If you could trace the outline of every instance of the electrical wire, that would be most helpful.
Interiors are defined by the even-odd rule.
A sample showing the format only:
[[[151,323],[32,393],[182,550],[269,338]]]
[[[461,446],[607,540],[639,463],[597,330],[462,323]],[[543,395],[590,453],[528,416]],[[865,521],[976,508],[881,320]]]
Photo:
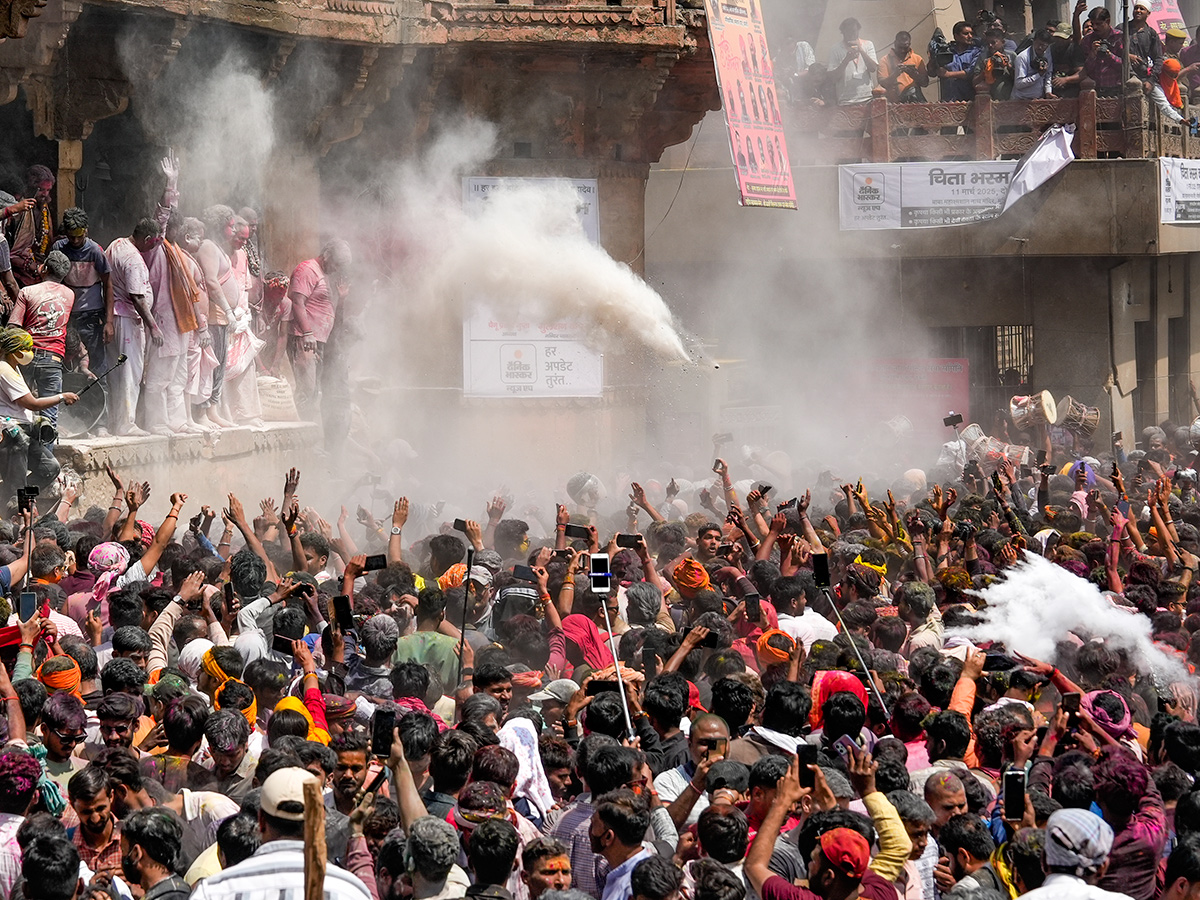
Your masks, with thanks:
[[[672,210],[681,190],[683,182],[689,167],[692,156],[707,116],[700,120],[681,173],[679,183],[667,209],[663,216],[648,236],[644,240],[643,246],[639,252],[628,264],[631,265],[643,256],[649,241],[665,221]]]

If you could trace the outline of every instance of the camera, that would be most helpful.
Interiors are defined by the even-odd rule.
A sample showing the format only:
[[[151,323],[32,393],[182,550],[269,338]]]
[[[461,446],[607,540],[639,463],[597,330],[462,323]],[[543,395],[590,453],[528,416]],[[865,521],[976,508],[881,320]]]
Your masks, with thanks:
[[[936,68],[944,68],[952,62],[954,57],[954,51],[940,28],[935,28],[928,45],[928,53],[931,64]]]
[[[984,26],[989,26],[1000,23],[1000,20],[998,15],[991,11],[986,9],[980,9],[977,16],[977,20]]]
[[[1108,41],[1104,40],[1097,40],[1094,44],[1097,53],[1110,54],[1111,52],[1111,47]]]
[[[1045,57],[1037,57],[1035,65],[1039,74],[1045,74],[1048,69],[1049,64]]]
[[[955,538],[964,542],[973,538],[976,532],[975,526],[969,521],[964,520],[958,523],[955,527],[954,532]]]

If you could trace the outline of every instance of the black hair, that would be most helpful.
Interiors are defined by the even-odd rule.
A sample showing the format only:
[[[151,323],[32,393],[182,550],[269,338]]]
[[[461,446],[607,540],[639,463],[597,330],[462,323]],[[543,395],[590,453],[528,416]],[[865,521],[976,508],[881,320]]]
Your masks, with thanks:
[[[696,882],[692,900],[744,900],[747,893],[746,882],[714,857],[697,860],[692,866],[691,873]]]
[[[735,679],[727,677],[714,682],[712,686],[712,699],[710,705],[711,711],[725,720],[732,734],[736,734],[747,722],[753,710],[755,702],[754,694],[750,687]]]
[[[148,677],[146,672],[130,659],[125,657],[111,658],[100,671],[101,686],[104,693],[122,692],[140,695]]]
[[[637,753],[629,747],[615,746],[603,746],[585,755],[586,768],[583,773],[594,798],[609,793],[627,784],[632,780],[637,762]]]
[[[430,681],[429,671],[421,664],[409,661],[398,663],[393,667],[389,677],[392,687],[393,699],[416,698],[424,701],[429,691]]]
[[[209,706],[199,697],[191,695],[172,702],[163,714],[163,729],[169,746],[172,750],[193,753],[203,737],[204,729],[210,714]]]
[[[750,769],[748,786],[751,790],[756,787],[774,789],[780,779],[787,773],[789,766],[789,759],[781,755],[769,754],[760,757]]]
[[[121,836],[131,844],[141,847],[150,858],[173,871],[182,845],[183,829],[178,818],[163,809],[151,807],[137,810],[121,821]]]
[[[40,836],[33,839],[22,852],[21,873],[27,887],[36,886],[37,900],[70,900],[75,896],[80,880],[80,853],[72,842],[64,837],[48,837]]]
[[[473,685],[477,691],[481,691],[496,684],[512,681],[512,674],[502,666],[491,663],[485,663],[475,668],[472,678]]]
[[[809,688],[796,682],[784,681],[776,684],[766,694],[762,717],[762,726],[794,737],[802,737],[807,726],[812,703]]]
[[[267,572],[265,562],[248,548],[241,548],[230,560],[230,580],[238,596],[245,602],[258,598],[266,582]]]
[[[970,724],[963,714],[952,710],[944,709],[931,717],[926,723],[925,729],[930,749],[930,762],[936,762],[942,759],[961,759],[965,754],[970,742],[971,733]]]
[[[631,874],[632,896],[646,898],[646,900],[666,900],[678,891],[682,878],[681,870],[667,857],[655,855],[644,859],[635,866]]]
[[[470,735],[458,730],[448,730],[439,734],[431,750],[429,772],[433,782],[434,790],[441,793],[453,794],[462,789],[469,779],[474,755],[480,746]]]
[[[625,735],[625,705],[616,691],[605,691],[595,695],[584,713],[584,721],[589,731],[605,734],[621,740]]]
[[[846,691],[840,691],[830,695],[822,705],[823,727],[823,739],[830,743],[845,734],[856,741],[866,721],[866,709],[861,699],[853,693]]]
[[[674,673],[666,673],[656,677],[646,685],[642,702],[643,709],[663,730],[677,727],[688,709],[688,689],[686,679]]]
[[[735,807],[724,805],[710,805],[700,814],[697,824],[697,837],[704,853],[721,863],[733,864],[743,859],[746,855],[749,839],[749,828],[748,821],[744,813]]]
[[[617,840],[624,846],[639,846],[650,825],[650,811],[645,799],[625,787],[605,793],[598,798],[595,807],[595,814],[607,828],[612,830]]]
[[[93,765],[89,765],[77,771],[69,780],[67,787],[68,798],[73,802],[77,800],[84,801],[91,800],[105,792],[111,792],[111,780],[107,772],[102,768]]]
[[[469,864],[475,875],[475,885],[504,885],[512,871],[520,843],[520,839],[515,827],[505,819],[488,819],[477,826],[472,833],[468,853]]]
[[[941,847],[953,855],[960,849],[966,850],[974,860],[987,861],[996,848],[996,844],[987,826],[977,814],[963,813],[951,817],[938,833],[938,841]]]
[[[217,828],[216,841],[226,869],[247,859],[255,853],[261,844],[261,835],[256,816],[244,812],[240,812],[223,820]]]

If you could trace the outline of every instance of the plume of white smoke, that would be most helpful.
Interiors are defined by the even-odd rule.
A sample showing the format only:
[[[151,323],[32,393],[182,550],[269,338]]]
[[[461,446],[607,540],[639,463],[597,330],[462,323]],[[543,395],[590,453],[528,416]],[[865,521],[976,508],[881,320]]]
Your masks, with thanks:
[[[417,262],[406,278],[407,301],[439,309],[451,298],[484,303],[493,314],[508,320],[523,319],[542,324],[573,319],[582,325],[587,343],[599,350],[641,345],[664,357],[689,361],[671,314],[663,298],[630,269],[590,242],[578,218],[579,197],[569,182],[536,180],[510,183],[492,192],[479,210],[466,210],[461,201],[463,176],[482,173],[495,148],[495,127],[469,120],[444,131],[420,160],[403,168],[395,189],[398,225]]]
[[[1099,638],[1115,649],[1126,650],[1137,668],[1172,680],[1187,677],[1181,663],[1153,643],[1149,619],[1114,606],[1095,586],[1042,557],[1027,555],[1004,579],[976,593],[986,601],[986,607],[978,612],[983,623],[953,631],[972,640],[999,640],[1010,650],[1051,663],[1055,662],[1056,644],[1073,634],[1085,640]]]

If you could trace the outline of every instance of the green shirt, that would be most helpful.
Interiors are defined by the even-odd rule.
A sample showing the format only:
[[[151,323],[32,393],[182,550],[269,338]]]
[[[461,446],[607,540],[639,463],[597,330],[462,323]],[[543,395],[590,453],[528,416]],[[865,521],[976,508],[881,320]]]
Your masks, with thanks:
[[[420,632],[400,637],[393,659],[393,664],[412,662],[434,666],[443,682],[444,692],[449,693],[456,687],[459,660],[457,652],[458,641],[450,636],[435,632]]]

